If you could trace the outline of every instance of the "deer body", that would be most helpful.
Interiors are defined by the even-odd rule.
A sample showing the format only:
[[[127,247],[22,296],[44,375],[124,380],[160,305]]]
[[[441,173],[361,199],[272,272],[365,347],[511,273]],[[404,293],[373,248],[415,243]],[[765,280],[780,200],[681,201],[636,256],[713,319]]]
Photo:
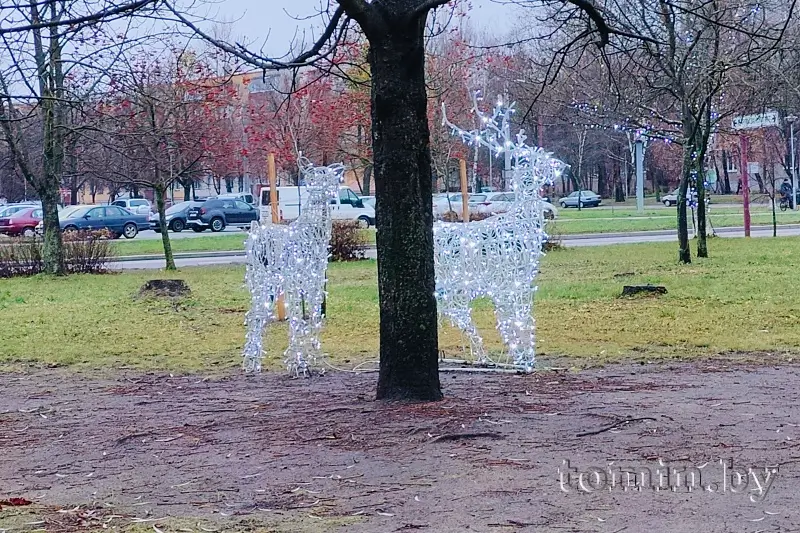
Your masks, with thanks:
[[[319,337],[323,320],[322,313],[332,224],[329,205],[338,192],[339,183],[343,175],[344,166],[313,167],[309,165],[303,171],[306,178],[308,196],[298,218],[289,225],[262,223],[253,225],[246,243],[247,259],[246,283],[252,295],[251,307],[246,316],[247,333],[243,354],[245,371],[260,371],[263,354],[263,337],[266,326],[275,319],[275,307],[280,296],[284,298],[289,329],[289,345],[284,354],[286,367],[296,375],[306,375],[321,353]]]
[[[511,181],[515,198],[508,212],[480,221],[464,223],[435,223],[434,228],[436,279],[436,293],[440,315],[449,318],[452,324],[462,330],[469,338],[471,351],[479,363],[491,362],[485,350],[482,339],[472,319],[470,305],[476,298],[487,297],[494,303],[498,329],[515,367],[531,372],[535,363],[535,325],[532,313],[534,288],[533,281],[538,273],[543,244],[546,240],[541,188],[559,174],[565,165],[540,149],[526,146],[524,132],[520,131],[514,139],[510,138],[508,122],[512,108],[503,112],[497,108],[491,120],[477,112],[485,125],[485,129],[469,132],[462,130],[448,122],[445,114],[445,122],[467,142],[481,144],[497,154],[510,150],[512,164]]]

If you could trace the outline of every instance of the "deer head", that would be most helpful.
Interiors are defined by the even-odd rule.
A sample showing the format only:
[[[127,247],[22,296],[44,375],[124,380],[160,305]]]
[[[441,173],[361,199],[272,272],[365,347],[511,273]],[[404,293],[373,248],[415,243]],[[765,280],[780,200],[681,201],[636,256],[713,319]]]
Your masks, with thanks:
[[[303,158],[300,162],[306,185],[308,191],[310,196],[323,196],[329,199],[333,199],[337,197],[340,183],[344,182],[344,174],[345,168],[343,164],[338,163],[327,166],[315,166],[308,160]]]
[[[533,147],[526,144],[526,134],[521,128],[516,135],[511,135],[511,118],[515,111],[513,103],[505,107],[500,99],[491,116],[487,116],[478,109],[476,96],[473,110],[480,121],[482,127],[472,130],[465,130],[453,124],[447,118],[445,104],[442,104],[443,125],[450,127],[454,135],[459,135],[464,143],[486,147],[497,157],[508,153],[511,157],[511,167],[510,178],[513,190],[523,197],[531,197],[538,194],[542,186],[552,182],[561,175],[567,165],[553,157],[541,148]]]

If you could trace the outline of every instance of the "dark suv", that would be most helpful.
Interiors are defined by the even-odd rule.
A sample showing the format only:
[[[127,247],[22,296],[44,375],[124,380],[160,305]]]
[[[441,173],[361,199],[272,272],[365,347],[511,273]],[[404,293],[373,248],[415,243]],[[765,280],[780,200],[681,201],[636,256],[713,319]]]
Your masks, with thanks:
[[[195,232],[201,232],[209,228],[214,232],[219,232],[229,225],[248,228],[251,222],[259,219],[259,211],[252,206],[242,201],[233,199],[212,199],[205,201],[199,208],[191,208],[187,214],[187,223]]]

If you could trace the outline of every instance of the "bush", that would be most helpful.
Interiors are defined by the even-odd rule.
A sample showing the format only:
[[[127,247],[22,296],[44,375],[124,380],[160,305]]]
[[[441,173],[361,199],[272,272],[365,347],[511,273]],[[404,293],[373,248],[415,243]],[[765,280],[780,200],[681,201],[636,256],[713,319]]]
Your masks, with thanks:
[[[563,233],[557,224],[551,221],[552,222],[547,223],[544,229],[546,234],[548,235],[548,240],[544,243],[543,250],[547,252],[563,249],[565,248],[563,241]]]
[[[43,269],[43,263],[41,255],[42,249],[41,243],[38,239],[24,238],[16,239],[4,239],[0,246],[0,278],[6,278],[22,276],[31,276],[41,273]]]
[[[336,261],[350,261],[361,260],[365,258],[366,245],[366,241],[358,222],[354,221],[334,221],[332,224],[332,232],[330,246],[331,260]]]
[[[107,265],[116,257],[111,241],[114,235],[107,230],[93,231],[68,232],[63,235],[65,266],[67,273],[107,273]],[[44,271],[44,265],[42,255],[43,241],[38,238],[17,238],[0,241],[0,278],[36,275]]]
[[[439,217],[441,221],[446,222],[461,222],[460,214],[453,211],[448,211]],[[489,218],[496,214],[480,213],[469,213],[469,221],[480,221]]]
[[[111,241],[115,235],[107,229],[90,231],[68,232],[64,234],[64,251],[66,268],[69,273],[107,273],[107,264],[115,258],[115,252]]]

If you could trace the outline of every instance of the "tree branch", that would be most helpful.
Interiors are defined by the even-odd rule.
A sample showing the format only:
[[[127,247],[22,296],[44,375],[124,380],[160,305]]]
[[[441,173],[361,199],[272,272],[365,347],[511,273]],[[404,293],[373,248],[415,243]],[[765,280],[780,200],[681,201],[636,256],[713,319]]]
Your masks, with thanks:
[[[450,0],[424,0],[418,7],[413,10],[410,16],[411,19],[421,16],[426,15],[430,10],[435,9],[449,3]]]
[[[322,50],[327,42],[331,39],[343,16],[347,14],[349,18],[345,18],[343,23],[345,28],[350,18],[357,20],[346,9],[345,2],[341,2],[328,23],[324,32],[311,48],[289,61],[283,61],[261,56],[249,51],[243,46],[233,46],[208,34],[199,28],[196,24],[192,22],[170,3],[165,1],[166,6],[178,19],[182,23],[204,40],[230,54],[258,68],[265,70],[287,70],[310,66],[328,54],[321,54]],[[340,30],[332,48],[337,44],[344,32]]]
[[[16,26],[8,28],[0,28],[0,35],[4,35],[14,33],[19,33],[37,29],[58,27],[59,26],[71,26],[88,22],[99,21],[113,16],[138,10],[148,5],[157,3],[160,0],[138,0],[106,9],[84,16],[67,19],[56,19],[43,22],[37,22],[22,26]]]
[[[372,6],[364,0],[337,0],[340,7],[344,9],[348,16],[357,22],[368,37],[375,29],[376,31]]]

